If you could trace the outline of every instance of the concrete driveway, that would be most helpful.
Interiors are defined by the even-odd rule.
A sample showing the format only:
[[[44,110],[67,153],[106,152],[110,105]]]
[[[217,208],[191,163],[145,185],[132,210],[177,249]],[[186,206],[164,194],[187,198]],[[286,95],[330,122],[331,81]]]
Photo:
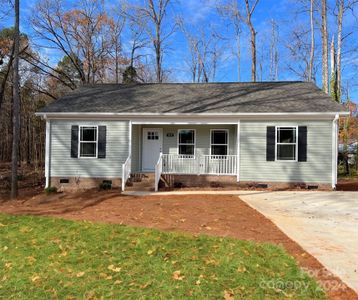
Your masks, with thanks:
[[[349,286],[358,292],[358,192],[290,192],[266,192],[240,193],[240,198],[270,219],[287,235],[298,243],[308,252],[314,256],[330,271],[339,277]]]

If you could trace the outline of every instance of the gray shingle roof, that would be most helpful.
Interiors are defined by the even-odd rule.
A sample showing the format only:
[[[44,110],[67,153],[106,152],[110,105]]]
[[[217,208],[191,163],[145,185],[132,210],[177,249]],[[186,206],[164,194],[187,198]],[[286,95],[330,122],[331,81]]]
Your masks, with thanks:
[[[113,84],[101,84],[90,86],[84,86],[78,89],[43,108],[40,112],[87,112],[91,113],[102,112],[127,113],[253,113],[304,112],[340,112],[345,111],[342,105],[336,103],[312,83],[302,82],[265,82],[253,83],[218,83],[196,84],[177,83],[153,84],[135,84],[131,85]]]

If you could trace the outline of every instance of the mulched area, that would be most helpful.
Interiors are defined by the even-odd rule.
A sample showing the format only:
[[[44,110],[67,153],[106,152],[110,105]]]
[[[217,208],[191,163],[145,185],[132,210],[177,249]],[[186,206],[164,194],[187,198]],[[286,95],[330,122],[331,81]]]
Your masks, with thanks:
[[[358,295],[338,278],[330,273],[312,256],[305,251],[296,243],[290,239],[269,220],[261,214],[247,205],[236,196],[224,195],[187,195],[165,196],[154,196],[138,197],[121,195],[113,191],[89,191],[85,193],[47,195],[42,194],[21,200],[4,202],[0,203],[0,212],[19,214],[46,215],[75,220],[87,220],[95,222],[103,222],[155,228],[163,230],[172,230],[197,234],[204,234],[218,236],[224,236],[259,242],[268,242],[282,245],[298,262],[300,266],[308,270],[315,276],[326,289],[330,299],[358,299]]]

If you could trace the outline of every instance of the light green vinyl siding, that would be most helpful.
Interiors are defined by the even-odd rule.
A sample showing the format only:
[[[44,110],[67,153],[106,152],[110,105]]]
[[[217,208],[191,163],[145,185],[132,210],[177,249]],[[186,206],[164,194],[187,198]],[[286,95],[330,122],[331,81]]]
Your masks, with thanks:
[[[332,157],[332,121],[250,121],[240,121],[240,181],[271,182],[298,182],[331,183]],[[266,161],[266,126],[307,126],[307,162]]]
[[[163,128],[163,153],[168,154],[178,154],[178,129],[193,129],[196,131],[195,140],[195,153],[198,155],[210,155],[210,129],[229,129],[229,155],[236,155],[237,125],[141,125],[134,125],[132,132],[133,139],[132,146],[132,170],[136,172],[140,171],[141,168],[142,152],[140,148],[142,143],[142,132],[143,128]]]
[[[128,157],[129,151],[129,121],[103,121],[51,120],[50,169],[50,176],[55,177],[103,177],[110,178],[121,177],[122,171],[122,165]],[[71,158],[71,125],[103,125],[107,127],[106,158],[102,159],[92,158]]]

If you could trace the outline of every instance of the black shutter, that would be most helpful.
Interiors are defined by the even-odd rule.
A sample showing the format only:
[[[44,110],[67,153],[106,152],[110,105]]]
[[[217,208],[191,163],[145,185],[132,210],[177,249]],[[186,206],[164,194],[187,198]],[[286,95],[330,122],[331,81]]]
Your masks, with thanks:
[[[74,158],[78,158],[78,141],[79,137],[78,136],[79,130],[79,126],[77,125],[72,125],[71,130],[71,157]]]
[[[98,126],[98,158],[106,158],[106,126]]]
[[[275,126],[269,126],[267,127],[266,140],[266,160],[269,161],[275,161]]]
[[[307,127],[305,126],[299,126],[298,129],[298,160],[299,162],[303,162],[307,161]]]

